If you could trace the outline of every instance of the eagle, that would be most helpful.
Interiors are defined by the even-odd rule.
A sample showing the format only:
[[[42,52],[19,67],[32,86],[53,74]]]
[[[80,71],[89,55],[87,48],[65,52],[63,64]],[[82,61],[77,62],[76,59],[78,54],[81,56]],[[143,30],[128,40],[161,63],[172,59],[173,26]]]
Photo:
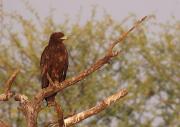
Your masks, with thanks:
[[[67,39],[67,37],[61,32],[55,32],[51,34],[50,39],[48,45],[47,45],[42,53],[40,62],[41,74],[41,83],[42,89],[47,87],[50,85],[51,85],[48,77],[48,75],[53,82],[53,83],[57,82],[61,82],[65,80],[68,67],[68,53],[66,48],[63,42],[63,41]],[[49,96],[45,98],[46,101],[48,106],[53,105],[55,101],[55,97],[57,93],[54,94]]]

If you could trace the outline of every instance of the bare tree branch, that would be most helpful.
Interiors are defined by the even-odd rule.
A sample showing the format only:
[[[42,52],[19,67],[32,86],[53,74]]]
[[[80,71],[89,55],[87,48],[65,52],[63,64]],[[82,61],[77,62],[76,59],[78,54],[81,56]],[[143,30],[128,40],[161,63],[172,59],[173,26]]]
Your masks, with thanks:
[[[27,96],[20,94],[16,94],[15,92],[11,91],[11,88],[14,81],[17,75],[20,71],[20,69],[16,69],[9,78],[4,85],[5,88],[3,89],[5,89],[3,94],[0,94],[0,101],[7,101],[12,97],[14,96],[15,100],[18,101],[22,101],[22,102],[26,100],[28,100]]]
[[[55,106],[54,106],[57,113],[58,121],[58,123],[59,127],[64,126],[64,121],[63,112],[61,107],[60,104],[59,105],[56,101],[55,103]]]
[[[106,98],[98,104],[95,106],[85,111],[79,113],[68,118],[64,120],[65,124],[66,127],[68,127],[80,122],[85,119],[96,114],[97,114],[102,111],[108,107],[112,104],[116,102],[118,100],[122,98],[128,94],[127,90],[125,89],[123,89],[121,90],[115,94],[112,95]]]
[[[12,84],[20,70],[21,69],[16,69],[9,78],[4,85],[4,93],[2,94],[0,94],[0,101],[8,101],[10,97],[11,98],[15,93],[11,91],[11,88]]]
[[[17,75],[20,71],[20,69],[16,69],[10,77],[6,82],[4,86],[5,86],[5,93],[8,93],[10,91],[12,84],[15,79]]]
[[[0,94],[0,101],[8,101],[14,94],[14,92],[10,92],[6,93]]]
[[[133,27],[132,27],[126,32],[121,35],[119,39],[115,40],[111,45],[108,51],[108,54],[112,54],[111,53],[113,49],[118,43],[123,41],[128,35],[131,31],[133,31],[137,26],[138,28],[138,25],[142,23],[147,17],[148,16],[144,16],[141,20],[137,21]]]
[[[14,97],[14,98],[16,101],[20,101],[20,103],[23,103],[28,101],[28,97],[22,94],[16,94]]]

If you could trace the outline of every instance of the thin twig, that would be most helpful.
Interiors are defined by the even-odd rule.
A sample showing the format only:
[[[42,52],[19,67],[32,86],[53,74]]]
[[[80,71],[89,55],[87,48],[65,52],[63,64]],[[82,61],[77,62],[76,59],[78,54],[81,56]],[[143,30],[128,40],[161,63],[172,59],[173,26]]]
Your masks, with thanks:
[[[121,35],[119,39],[115,40],[111,45],[108,51],[108,54],[110,54],[115,46],[120,42],[123,42],[124,39],[126,39],[127,35],[132,31],[140,24],[148,17],[146,16],[144,16],[141,20],[137,21],[134,26],[129,29],[129,30]]]
[[[16,69],[8,79],[4,85],[4,93],[2,94],[0,94],[0,101],[8,101],[9,99],[10,98],[15,95],[15,92],[12,92],[11,89],[12,84],[20,70],[21,69]]]
[[[15,79],[17,75],[20,71],[20,69],[16,69],[10,77],[6,82],[4,86],[5,86],[5,93],[8,93],[10,91],[12,84]]]

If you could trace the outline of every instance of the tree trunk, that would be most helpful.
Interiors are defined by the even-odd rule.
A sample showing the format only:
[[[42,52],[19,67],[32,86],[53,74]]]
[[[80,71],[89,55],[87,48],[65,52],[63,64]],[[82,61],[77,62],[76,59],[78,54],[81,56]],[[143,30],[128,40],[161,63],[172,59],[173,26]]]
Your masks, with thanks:
[[[29,112],[26,117],[27,127],[37,127],[37,113],[35,112]]]

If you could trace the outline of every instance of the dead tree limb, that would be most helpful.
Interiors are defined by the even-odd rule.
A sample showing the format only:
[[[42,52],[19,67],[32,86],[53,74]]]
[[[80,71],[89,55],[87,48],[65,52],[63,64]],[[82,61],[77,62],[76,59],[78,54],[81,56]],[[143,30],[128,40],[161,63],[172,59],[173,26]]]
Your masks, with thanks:
[[[11,89],[12,84],[15,79],[17,75],[20,71],[20,69],[16,69],[10,77],[6,82],[4,86],[5,86],[5,93],[8,93]]]
[[[11,91],[11,88],[12,84],[20,70],[21,69],[16,69],[9,78],[4,85],[4,93],[0,95],[0,101],[8,101],[10,97],[11,98],[15,93]]]
[[[55,104],[55,106],[54,106],[57,113],[58,121],[57,119],[58,123],[59,126],[64,125],[64,118],[62,109],[60,105],[60,103],[59,105],[56,101]]]
[[[65,124],[65,127],[68,127],[76,124],[89,117],[99,113],[100,112],[108,107],[112,104],[116,102],[118,100],[122,98],[128,94],[126,93],[128,93],[126,89],[123,89],[121,90],[115,94],[112,95],[106,98],[98,104],[95,106],[85,111],[83,111],[66,119],[64,120]]]

